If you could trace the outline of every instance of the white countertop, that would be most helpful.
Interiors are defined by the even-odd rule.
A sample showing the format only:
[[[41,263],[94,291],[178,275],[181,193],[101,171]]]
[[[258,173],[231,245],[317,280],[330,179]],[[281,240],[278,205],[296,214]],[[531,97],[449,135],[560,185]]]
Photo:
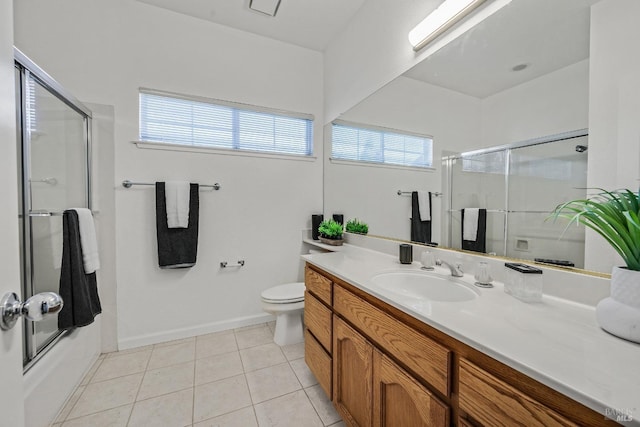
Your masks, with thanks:
[[[633,421],[624,424],[640,426],[640,345],[617,338],[603,331],[597,324],[593,307],[545,295],[541,303],[526,303],[505,294],[501,283],[494,282],[495,287],[490,289],[477,288],[481,295],[474,300],[461,302],[413,302],[409,299],[380,293],[371,281],[374,275],[391,270],[409,270],[420,271],[419,264],[401,265],[396,257],[356,246],[345,244],[340,252],[322,254],[302,255],[304,260],[338,277],[388,303],[419,320],[490,356],[589,407],[605,415],[617,410],[632,417]],[[449,275],[449,268],[436,267],[435,273]],[[473,283],[473,276],[465,273],[464,282]]]

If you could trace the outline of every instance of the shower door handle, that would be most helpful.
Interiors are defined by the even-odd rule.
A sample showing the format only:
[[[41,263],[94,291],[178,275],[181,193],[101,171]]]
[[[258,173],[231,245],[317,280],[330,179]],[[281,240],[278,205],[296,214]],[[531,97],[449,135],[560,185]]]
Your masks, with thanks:
[[[0,308],[1,312],[0,327],[3,330],[9,330],[14,326],[20,316],[25,316],[26,319],[33,321],[39,321],[51,314],[58,313],[64,305],[62,297],[58,294],[53,292],[45,292],[34,295],[22,303],[19,299],[17,293],[9,292],[4,295],[0,301]]]

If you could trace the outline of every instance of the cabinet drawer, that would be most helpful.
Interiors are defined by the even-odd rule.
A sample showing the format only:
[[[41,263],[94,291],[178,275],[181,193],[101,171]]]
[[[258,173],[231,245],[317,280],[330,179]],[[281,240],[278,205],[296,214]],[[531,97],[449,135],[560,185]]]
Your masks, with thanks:
[[[305,330],[305,361],[309,368],[316,378],[329,399],[332,399],[332,390],[331,386],[332,378],[332,360],[315,338],[310,334],[308,330]]]
[[[459,400],[460,408],[468,414],[475,420],[487,426],[500,425],[522,425],[543,427],[548,426],[572,426],[576,425],[542,404],[528,396],[465,359],[460,359],[459,386]]]
[[[447,348],[428,338],[413,329],[339,286],[334,286],[334,309],[377,344],[380,348],[384,349],[412,371],[444,395],[448,396],[450,391],[449,370],[451,353]]]
[[[306,290],[312,293],[322,301],[331,307],[332,301],[332,281],[306,266],[305,270],[305,282]]]
[[[314,335],[328,353],[331,354],[332,338],[332,313],[330,309],[324,305],[310,293],[306,290],[305,295],[304,320],[306,328]]]

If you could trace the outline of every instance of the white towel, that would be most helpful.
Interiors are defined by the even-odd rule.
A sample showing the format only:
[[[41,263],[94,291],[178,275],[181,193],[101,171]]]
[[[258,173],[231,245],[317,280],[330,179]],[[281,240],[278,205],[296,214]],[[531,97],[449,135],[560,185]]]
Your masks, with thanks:
[[[189,222],[190,188],[190,183],[185,181],[167,181],[165,184],[165,190],[166,208],[168,228],[188,228]]]
[[[463,240],[472,241],[476,241],[477,237],[478,226],[479,212],[479,208],[465,208],[464,211],[463,236]]]
[[[418,203],[420,215],[420,221],[430,221],[431,217],[430,210],[431,212],[430,199],[430,192],[424,191],[417,191],[418,195]]]
[[[83,208],[74,208],[78,216],[81,247],[85,272],[85,274],[91,274],[101,267],[98,254],[98,249],[94,221],[92,213],[89,209]]]

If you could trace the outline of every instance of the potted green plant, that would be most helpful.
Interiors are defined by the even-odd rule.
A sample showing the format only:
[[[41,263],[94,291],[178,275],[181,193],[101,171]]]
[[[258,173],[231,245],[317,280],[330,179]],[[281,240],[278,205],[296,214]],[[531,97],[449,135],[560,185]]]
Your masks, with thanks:
[[[321,242],[331,245],[336,246],[342,245],[343,241],[342,237],[343,235],[343,226],[337,222],[332,219],[328,219],[321,222],[318,228],[319,237]]]
[[[365,222],[360,222],[357,218],[355,219],[349,220],[346,224],[346,231],[352,233],[361,234],[366,235],[368,232],[368,226]]]
[[[565,218],[569,220],[569,225],[576,222],[592,229],[605,239],[623,259],[626,267],[613,266],[611,278],[611,296],[599,302],[596,308],[596,317],[601,327],[612,334],[631,341],[640,342],[640,194],[627,189],[612,191],[598,189],[602,192],[587,199],[571,201],[557,206],[552,214],[556,218]]]

